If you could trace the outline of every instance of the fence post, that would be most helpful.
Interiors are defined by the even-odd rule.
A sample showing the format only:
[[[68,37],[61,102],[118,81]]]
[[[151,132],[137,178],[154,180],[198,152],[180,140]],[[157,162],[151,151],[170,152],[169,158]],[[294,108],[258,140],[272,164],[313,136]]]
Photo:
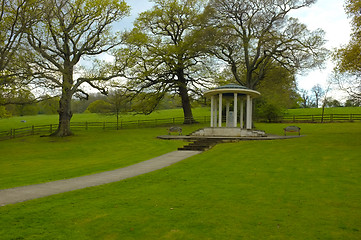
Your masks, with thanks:
[[[88,122],[86,120],[85,125],[85,130],[88,130]]]
[[[353,119],[353,114],[350,114],[350,120],[352,123]]]
[[[103,130],[105,130],[106,122],[104,120],[103,125]]]
[[[33,124],[32,126],[31,135],[34,135],[35,131],[35,128]]]
[[[330,122],[333,122],[333,114],[330,114]]]
[[[52,124],[50,124],[50,129],[49,130],[51,135],[52,131]]]
[[[13,131],[12,136],[14,139],[16,134],[16,129],[15,128],[11,130],[13,130],[12,133]]]

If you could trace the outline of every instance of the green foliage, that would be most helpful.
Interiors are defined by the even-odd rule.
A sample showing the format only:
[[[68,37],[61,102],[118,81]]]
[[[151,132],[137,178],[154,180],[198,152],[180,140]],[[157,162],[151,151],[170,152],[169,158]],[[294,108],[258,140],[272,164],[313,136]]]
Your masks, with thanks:
[[[361,98],[361,81],[360,77],[361,71],[361,18],[360,13],[361,5],[360,1],[356,0],[345,0],[345,8],[346,12],[351,19],[352,32],[350,42],[345,46],[343,46],[336,51],[335,52],[333,58],[336,64],[335,71],[336,73],[335,80],[341,89],[346,91],[351,97],[360,100]]]
[[[46,99],[38,103],[39,113],[40,114],[56,114],[59,106],[59,98],[48,98],[48,96],[45,96]]]
[[[359,239],[361,228],[359,218],[361,214],[360,192],[361,170],[360,160],[361,126],[358,122],[341,124],[300,124],[301,130],[305,137],[295,139],[267,141],[243,141],[235,143],[220,144],[208,151],[164,169],[115,183],[66,193],[0,208],[0,234],[3,240],[16,239],[194,239],[295,239]],[[275,134],[282,134],[285,124],[257,124],[259,128]],[[117,145],[112,148],[105,146],[106,151],[111,158],[110,152],[123,161],[122,152],[117,151],[122,133],[113,136]],[[136,136],[142,143],[155,141],[149,132],[138,132],[131,136]],[[77,141],[71,137],[51,144],[69,147]],[[104,147],[103,134],[97,142],[96,135],[90,135],[91,141]],[[29,144],[34,147],[38,144],[49,144],[38,138]],[[21,166],[27,164],[24,154],[23,161],[17,160],[17,165]],[[101,160],[107,161],[102,150]],[[14,164],[10,162],[1,172]],[[147,140],[143,142],[141,135],[146,135]],[[83,157],[77,160],[87,161]],[[85,135],[81,140],[87,140]],[[134,153],[139,154],[135,148]]]
[[[284,110],[281,106],[277,105],[274,104],[261,99],[257,101],[255,114],[257,119],[261,119],[262,120],[264,119],[269,122],[276,122],[278,121],[278,117],[283,115]]]
[[[0,118],[8,118],[12,116],[12,114],[6,110],[6,109],[4,106],[0,106]]]
[[[361,99],[353,98],[349,98],[351,99],[346,100],[345,105],[345,107],[361,107]]]
[[[267,72],[264,77],[257,86],[257,91],[261,92],[261,98],[258,100],[256,100],[256,116],[265,119],[269,121],[277,121],[277,117],[281,115],[287,109],[294,108],[299,106],[299,100],[300,96],[296,93],[296,84],[294,74],[281,66],[277,64],[273,64]]]
[[[31,0],[1,0],[0,3],[1,6],[0,11],[0,53],[1,51],[0,60],[0,87],[5,80],[8,84],[10,79],[13,80],[12,76],[15,74],[14,70],[19,63],[16,62],[14,56],[20,53],[19,43],[23,35],[22,22],[26,19],[22,19],[21,16],[24,12],[29,11],[28,6],[34,2]]]
[[[211,24],[214,28],[217,41],[212,52],[215,56],[227,63],[230,67],[236,81],[242,85],[252,89],[261,81],[270,69],[276,65],[280,65],[293,72],[304,69],[308,69],[321,65],[324,61],[328,52],[324,47],[324,31],[320,29],[313,31],[308,30],[307,27],[296,19],[287,15],[294,10],[309,6],[316,1],[283,0],[279,1],[260,1],[256,0],[242,1],[211,0],[207,8],[208,14],[212,16]]]
[[[93,102],[88,106],[87,111],[89,111],[91,113],[110,113],[112,105],[108,102],[103,100],[97,100]]]
[[[52,135],[65,137],[72,134],[69,127],[70,120],[72,116],[71,105],[71,101],[74,94],[87,95],[84,91],[80,89],[81,84],[87,83],[92,87],[104,92],[105,90],[103,83],[121,75],[119,72],[115,73],[110,69],[104,69],[105,64],[96,60],[90,64],[92,58],[97,56],[119,46],[122,41],[119,33],[112,31],[113,24],[117,22],[129,14],[130,9],[124,0],[95,0],[36,0],[36,6],[26,15],[31,15],[30,19],[25,32],[26,40],[24,48],[30,50],[31,58],[27,59],[28,69],[35,80],[41,79],[42,86],[49,89],[58,89],[61,93],[58,110],[59,116],[59,126],[57,131]],[[83,71],[78,71],[80,61],[86,57],[91,68]]]
[[[135,26],[133,30],[125,35],[126,43],[126,48],[118,52],[118,56],[119,62],[129,62],[126,73],[129,80],[126,87],[134,91],[140,95],[139,99],[146,100],[139,104],[134,103],[140,107],[141,111],[149,113],[155,109],[166,93],[180,96],[185,118],[192,119],[192,113],[190,99],[190,92],[199,92],[196,86],[201,86],[207,83],[210,78],[209,69],[211,68],[206,59],[208,45],[210,37],[207,33],[207,29],[203,28],[201,22],[207,17],[201,15],[204,8],[204,0],[160,0],[155,2],[153,8],[140,14],[138,18],[135,22]]]

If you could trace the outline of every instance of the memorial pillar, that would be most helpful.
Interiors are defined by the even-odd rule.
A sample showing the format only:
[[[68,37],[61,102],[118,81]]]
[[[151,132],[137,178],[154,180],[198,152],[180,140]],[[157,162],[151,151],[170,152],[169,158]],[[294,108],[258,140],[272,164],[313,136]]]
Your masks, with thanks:
[[[238,97],[237,99],[238,94],[236,93],[234,93],[234,116],[233,114],[234,118],[234,122],[233,120],[234,126],[232,127],[237,127],[237,103]]]
[[[212,95],[211,98],[211,116],[210,123],[210,127],[214,127],[214,95]]]
[[[244,127],[244,103],[243,99],[241,99],[240,106],[240,126],[242,130]]]
[[[229,116],[230,104],[228,100],[226,102],[226,125],[228,128],[229,124],[229,119],[230,121]]]
[[[219,108],[218,112],[219,111],[218,126],[218,127],[222,127],[222,93],[220,93],[219,96]]]
[[[252,99],[250,95],[247,95],[247,107],[246,112],[247,110],[246,119],[247,119],[246,122],[246,128],[248,129],[252,129]]]

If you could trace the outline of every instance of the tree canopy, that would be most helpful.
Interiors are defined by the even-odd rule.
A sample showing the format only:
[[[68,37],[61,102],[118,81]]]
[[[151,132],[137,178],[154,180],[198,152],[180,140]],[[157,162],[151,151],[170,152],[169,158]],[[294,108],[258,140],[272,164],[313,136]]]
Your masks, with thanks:
[[[74,94],[87,94],[79,87],[85,83],[105,92],[99,83],[114,78],[117,74],[111,74],[107,71],[100,71],[93,68],[86,71],[78,71],[80,62],[92,57],[105,53],[117,46],[121,43],[120,35],[112,31],[112,24],[118,21],[124,17],[129,13],[129,8],[124,1],[114,0],[36,0],[31,13],[33,17],[31,24],[26,28],[25,33],[26,38],[29,49],[28,69],[33,77],[35,85],[44,86],[49,89],[56,89],[60,90],[59,112],[59,127],[54,135],[63,136],[71,135],[70,126],[70,120],[72,116],[71,105],[71,99]]]
[[[244,1],[232,0],[211,0],[207,10],[213,17],[213,21],[209,23],[215,27],[217,38],[217,43],[212,50],[213,54],[227,63],[231,67],[235,80],[239,83],[252,89],[255,89],[257,85],[265,76],[267,71],[274,66],[279,65],[288,70],[294,73],[301,70],[307,70],[316,66],[320,66],[327,56],[327,51],[323,46],[325,42],[324,37],[324,31],[320,29],[313,31],[308,30],[306,26],[302,24],[296,19],[288,16],[289,11],[309,6],[316,0],[283,0],[275,1],[253,0]]]
[[[23,33],[23,20],[22,15],[28,8],[32,1],[22,0],[1,0],[0,3],[1,4],[0,9],[0,67],[0,83],[2,83],[6,80],[4,78],[12,71],[8,68],[12,67],[10,63],[13,59],[14,54],[19,50],[19,46]]]
[[[336,80],[341,88],[342,89],[347,91],[352,98],[361,99],[361,2],[357,0],[346,0],[345,5],[345,10],[351,20],[351,24],[352,28],[351,38],[348,44],[338,49],[334,55],[334,59],[336,64],[335,70],[337,74],[336,76]]]
[[[127,82],[127,87],[138,93],[143,93],[145,112],[151,112],[168,91],[181,97],[185,120],[185,123],[191,123],[193,119],[190,100],[190,95],[208,81],[209,77],[206,50],[208,45],[207,32],[201,25],[204,17],[203,13],[204,1],[200,0],[154,0],[155,5],[151,10],[141,13],[135,23],[134,29],[126,35],[128,47],[119,52],[119,58],[123,63],[127,58],[130,65],[127,76],[130,81]]]

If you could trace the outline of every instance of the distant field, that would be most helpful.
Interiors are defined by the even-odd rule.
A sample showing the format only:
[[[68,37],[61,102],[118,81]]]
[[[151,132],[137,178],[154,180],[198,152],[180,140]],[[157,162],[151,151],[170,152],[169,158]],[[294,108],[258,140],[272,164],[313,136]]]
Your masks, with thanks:
[[[361,107],[337,107],[335,108],[325,108],[324,114],[361,114]],[[322,108],[301,108],[299,109],[290,109],[286,111],[286,115],[321,115],[322,113]]]

